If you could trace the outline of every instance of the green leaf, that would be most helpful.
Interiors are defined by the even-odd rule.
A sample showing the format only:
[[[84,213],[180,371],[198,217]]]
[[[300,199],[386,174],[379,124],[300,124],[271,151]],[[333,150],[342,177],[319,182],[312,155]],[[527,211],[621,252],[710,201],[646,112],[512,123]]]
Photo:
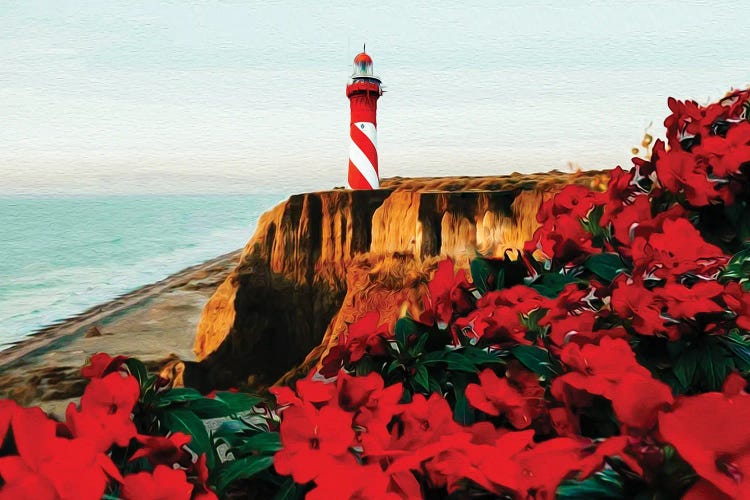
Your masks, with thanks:
[[[419,355],[423,353],[426,344],[430,336],[430,332],[424,332],[419,338],[417,342],[413,347],[409,349],[409,353],[414,357],[418,357]]]
[[[728,335],[720,337],[719,338],[727,349],[734,355],[735,363],[742,372],[747,373],[750,369],[750,341],[744,336],[739,334],[738,330],[731,330]]]
[[[471,360],[477,367],[487,364],[503,364],[504,362],[500,357],[500,351],[496,351],[490,352],[486,349],[473,346],[466,346],[453,352],[459,353],[464,357]]]
[[[692,385],[700,362],[701,354],[697,349],[690,347],[683,350],[674,365],[673,370],[676,377],[683,389],[681,392],[687,392]]]
[[[162,413],[161,420],[162,425],[170,432],[182,432],[191,436],[191,440],[188,446],[191,450],[198,454],[206,453],[207,465],[209,470],[213,469],[215,462],[215,456],[211,445],[211,441],[202,420],[195,415],[192,411],[184,409],[169,409]]]
[[[455,350],[434,351],[426,354],[420,361],[420,365],[431,366],[441,366],[448,370],[470,373],[476,373],[481,365],[492,364],[502,364],[503,361],[496,355],[488,353],[484,350],[472,346],[468,346],[461,349]]]
[[[228,405],[221,401],[204,397],[203,398],[189,401],[185,404],[185,408],[189,409],[202,419],[220,418],[233,416],[235,413]]]
[[[465,394],[465,390],[467,385],[467,376],[462,374],[458,374],[452,378],[453,386],[453,391],[455,399],[454,412],[454,420],[462,425],[468,426],[474,423],[475,419],[474,410],[469,404]]]
[[[289,477],[279,488],[276,494],[274,495],[273,500],[292,500],[297,498],[298,494],[298,490],[297,486],[292,477]]]
[[[220,467],[217,474],[217,494],[222,498],[226,488],[234,482],[241,479],[247,479],[268,468],[273,464],[273,456],[249,456],[223,463]]]
[[[127,367],[130,374],[134,376],[138,382],[139,386],[143,389],[143,388],[147,387],[149,378],[148,376],[148,372],[144,364],[139,360],[135,358],[128,358],[124,363]]]
[[[215,399],[227,405],[234,414],[246,412],[251,410],[257,405],[265,400],[264,398],[259,396],[241,392],[236,392],[223,391],[215,393]]]
[[[614,253],[603,253],[589,256],[584,263],[584,267],[608,283],[614,280],[617,275],[623,271],[627,271],[627,267],[618,254]]]
[[[394,334],[396,339],[402,346],[407,347],[409,344],[409,338],[412,334],[418,336],[423,330],[423,326],[419,323],[408,317],[402,317],[396,322]]]
[[[167,407],[176,403],[182,403],[194,400],[204,399],[204,396],[200,394],[197,390],[190,388],[175,388],[160,393],[154,398],[154,403],[157,408]]]
[[[413,380],[417,387],[415,388],[422,388],[424,392],[430,393],[429,375],[426,367],[420,364],[416,368],[416,372]]]
[[[706,347],[702,350],[698,367],[698,379],[701,383],[702,389],[706,391],[721,391],[724,380],[735,367],[731,354],[719,343],[715,341],[707,343]]]
[[[485,295],[488,291],[495,290],[497,285],[497,275],[501,267],[499,263],[501,261],[486,259],[481,257],[477,257],[470,262],[470,271],[473,284],[482,295]]]
[[[240,445],[232,447],[232,452],[236,457],[254,454],[274,453],[282,448],[278,432],[261,432],[243,440]]]
[[[211,438],[214,443],[214,447],[219,443],[225,443],[232,447],[238,446],[243,442],[245,438],[244,434],[255,432],[253,428],[243,421],[238,419],[233,420],[226,420],[212,433]]]
[[[546,380],[550,380],[562,373],[562,367],[556,359],[552,358],[547,350],[536,346],[524,345],[519,345],[511,349],[512,354],[527,368],[541,376]]]
[[[746,291],[750,286],[750,247],[746,247],[735,254],[720,273],[718,279],[722,283],[726,283],[730,281],[736,281],[743,285]]]
[[[626,494],[622,478],[617,472],[611,469],[607,469],[595,474],[583,481],[566,480],[559,485],[556,492],[556,499],[561,500],[586,499],[624,499],[629,497]]]
[[[544,273],[530,285],[532,288],[536,289],[539,293],[548,298],[556,298],[566,285],[570,283],[580,282],[582,281],[569,274],[555,273]]]

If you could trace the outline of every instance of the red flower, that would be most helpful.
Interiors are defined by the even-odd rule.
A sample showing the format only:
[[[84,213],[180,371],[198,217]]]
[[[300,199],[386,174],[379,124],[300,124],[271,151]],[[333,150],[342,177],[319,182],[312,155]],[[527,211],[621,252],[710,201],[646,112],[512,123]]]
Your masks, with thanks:
[[[209,472],[206,463],[206,453],[200,455],[191,468],[196,477],[195,476],[193,495],[191,500],[218,500],[217,495],[209,488],[208,483]]]
[[[354,424],[364,432],[359,436],[364,446],[364,454],[377,454],[389,445],[390,437],[389,425],[394,416],[404,411],[405,405],[398,404],[403,394],[403,386],[399,383],[384,388],[380,391],[371,393],[366,403],[360,407],[359,411],[354,418]]]
[[[453,493],[465,484],[465,479],[470,479],[490,492],[498,494],[510,493],[520,489],[521,471],[516,459],[517,454],[532,444],[534,431],[504,432],[488,443],[474,443],[471,433],[463,432],[445,433],[431,443],[414,449],[412,453],[396,458],[387,471],[393,473],[408,470],[426,470],[431,484],[440,487],[446,487],[449,493]]]
[[[721,194],[717,191],[716,186],[708,177],[705,162],[698,162],[695,155],[681,150],[674,149],[666,151],[664,144],[661,140],[657,140],[654,146],[652,155],[656,168],[657,176],[661,185],[670,192],[675,193],[683,192],[688,202],[695,207],[706,206],[721,198]]]
[[[561,359],[568,367],[574,370],[555,379],[552,385],[552,393],[559,400],[569,403],[571,395],[565,390],[569,387],[595,395],[599,395],[611,400],[618,420],[624,425],[638,430],[648,430],[655,423],[657,412],[665,406],[671,404],[673,400],[669,387],[652,377],[649,371],[637,362],[629,345],[621,339],[612,339],[604,337],[599,346],[589,344],[581,348],[575,344],[567,344],[562,350]]]
[[[86,388],[81,399],[81,410],[76,410],[74,403],[70,403],[66,412],[66,421],[71,432],[75,437],[90,439],[100,451],[106,451],[115,443],[120,446],[127,446],[132,438],[136,436],[136,430],[131,418],[132,411],[139,397],[140,391],[138,382],[131,376],[126,376],[119,372],[113,372],[103,378],[93,378]]]
[[[713,135],[703,138],[700,145],[695,148],[696,153],[708,157],[712,170],[712,175],[723,178],[739,173],[741,166],[750,161],[750,123],[743,121],[732,126],[727,132],[726,137],[722,137],[718,135]]]
[[[6,484],[0,489],[0,493],[10,492],[23,493],[20,498],[37,497],[29,495],[39,494],[41,498],[48,498],[49,491],[54,490],[55,494],[53,498],[76,499],[99,499],[104,492],[110,477],[123,481],[120,473],[108,457],[97,451],[91,442],[87,440],[61,438],[56,436],[56,423],[48,418],[38,407],[14,411],[11,428],[19,456],[8,456],[0,458],[0,474]]]
[[[592,234],[585,230],[581,223],[581,219],[578,215],[564,214],[548,220],[541,227],[536,230],[532,239],[526,243],[524,249],[529,252],[540,250],[547,259],[555,258],[563,262],[575,262],[583,260],[589,254],[597,253],[601,250],[593,246]]]
[[[96,353],[88,360],[88,364],[81,369],[82,376],[86,378],[99,378],[107,374],[118,370],[128,357],[121,355],[119,355],[113,358],[105,353]]]
[[[613,236],[621,243],[629,247],[636,234],[636,230],[643,222],[651,220],[651,202],[647,195],[639,195],[634,197],[633,202],[625,206],[616,213],[611,214],[607,213],[607,217],[602,219],[603,223],[607,223],[611,222],[613,230]]]
[[[353,461],[354,457],[349,452],[349,447],[354,443],[354,433],[352,429],[352,414],[333,406],[326,406],[317,411],[312,405],[306,404],[301,407],[293,406],[283,411],[280,433],[283,449],[276,454],[274,460],[276,471],[282,475],[291,475],[297,483],[303,484],[314,479],[322,472],[337,462]]]
[[[528,397],[512,386],[506,378],[500,378],[489,368],[484,370],[479,374],[480,384],[469,384],[465,391],[467,399],[471,405],[489,415],[497,416],[505,413],[508,419],[516,429],[523,429],[529,426],[537,412],[535,410],[543,395],[543,389],[536,383],[541,390],[541,394],[536,391],[535,398]]]
[[[147,457],[148,461],[153,465],[166,465],[171,467],[174,463],[179,463],[186,455],[183,447],[189,443],[191,439],[189,435],[179,432],[175,432],[168,437],[140,435],[136,436],[137,441],[143,446],[139,449],[131,456],[130,461],[143,457]]]
[[[694,319],[697,314],[722,312],[723,308],[716,301],[724,291],[724,287],[716,281],[700,281],[689,287],[675,283],[668,283],[662,288],[655,288],[655,294],[666,307],[665,316],[672,319]]]
[[[175,469],[162,465],[157,465],[153,473],[141,472],[125,476],[122,490],[124,499],[129,500],[178,500],[182,499],[189,500],[194,486],[188,482],[184,470]]]
[[[391,489],[391,476],[383,471],[378,464],[364,465],[352,465],[336,464],[324,471],[315,479],[316,487],[305,496],[306,500],[327,500],[335,498],[355,498],[361,500],[398,500],[403,498]]]
[[[674,324],[668,325],[664,323],[668,320],[662,316],[662,310],[665,306],[663,300],[653,292],[645,288],[640,279],[630,280],[622,274],[615,279],[611,302],[612,309],[623,319],[632,319],[631,323],[634,330],[643,335],[667,335],[671,339],[679,338],[679,331]]]
[[[729,309],[737,315],[735,321],[737,326],[747,331],[750,330],[750,293],[745,292],[741,285],[735,282],[731,282],[726,285],[723,299]]]
[[[594,207],[601,204],[605,201],[601,194],[579,185],[568,185],[551,199],[544,202],[537,215],[537,220],[542,226],[535,231],[533,238],[523,247],[529,252],[539,250],[548,258],[556,258],[564,262],[571,260],[581,260],[586,254],[598,252],[591,240],[592,235],[583,228],[581,220],[586,219]]]
[[[438,441],[440,436],[460,431],[460,427],[453,419],[453,412],[447,401],[437,393],[433,393],[427,398],[420,394],[415,394],[411,403],[402,405],[403,410],[400,416],[400,426],[394,426],[391,436],[391,440],[388,451],[400,450],[415,450],[424,445]]]
[[[664,221],[662,231],[651,234],[647,241],[639,238],[641,242],[634,242],[632,256],[634,265],[640,270],[654,274],[658,277],[663,279],[688,273],[709,277],[719,271],[728,261],[729,257],[723,253],[721,249],[705,241],[697,229],[685,218]]]
[[[488,308],[508,307],[518,314],[527,314],[536,309],[548,306],[550,301],[534,289],[524,285],[517,285],[510,288],[489,292],[482,297],[477,302],[477,309]]]
[[[533,494],[535,498],[547,498],[551,499],[555,497],[555,491],[560,482],[573,472],[579,470],[581,466],[579,462],[584,445],[581,441],[569,438],[555,438],[535,445],[531,450],[520,452],[515,458],[521,470],[520,477],[521,481],[520,490],[525,494]]]
[[[707,393],[695,396],[678,398],[671,412],[659,414],[659,430],[665,441],[672,444],[683,458],[695,469],[696,473],[727,495],[733,498],[750,498],[750,428],[747,424],[750,419],[750,396],[744,395],[729,398],[720,393]]]
[[[380,319],[380,314],[376,311],[371,311],[366,314],[360,319],[349,325],[347,334],[340,340],[345,343],[346,349],[349,353],[349,358],[350,362],[357,362],[366,354],[381,356],[387,353],[385,345],[385,338],[390,336],[387,324],[379,325]]]
[[[420,317],[420,322],[430,325],[435,324],[442,329],[450,322],[455,312],[461,314],[470,311],[472,304],[469,291],[471,287],[466,278],[465,270],[454,271],[454,262],[449,258],[440,262],[434,275],[428,286],[428,295],[423,298],[425,310]]]
[[[337,380],[338,406],[346,411],[356,411],[361,407],[366,405],[368,406],[377,405],[378,399],[382,393],[384,388],[384,383],[382,378],[378,373],[373,372],[365,376],[354,377],[342,371]]]

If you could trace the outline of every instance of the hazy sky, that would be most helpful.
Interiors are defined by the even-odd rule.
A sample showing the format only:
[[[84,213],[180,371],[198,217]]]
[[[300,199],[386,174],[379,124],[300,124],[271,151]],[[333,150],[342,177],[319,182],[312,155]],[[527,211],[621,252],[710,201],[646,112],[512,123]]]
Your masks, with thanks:
[[[564,168],[570,160],[590,169],[626,164],[650,120],[660,133],[668,95],[706,101],[750,82],[746,49],[750,8],[741,2],[628,2],[504,2],[494,1],[430,2],[362,1],[373,9],[351,7],[355,2],[114,1],[0,0],[0,193],[77,192],[288,192],[344,185],[348,148],[348,102],[343,91],[353,58],[364,41],[387,90],[378,105],[380,175],[479,175]]]

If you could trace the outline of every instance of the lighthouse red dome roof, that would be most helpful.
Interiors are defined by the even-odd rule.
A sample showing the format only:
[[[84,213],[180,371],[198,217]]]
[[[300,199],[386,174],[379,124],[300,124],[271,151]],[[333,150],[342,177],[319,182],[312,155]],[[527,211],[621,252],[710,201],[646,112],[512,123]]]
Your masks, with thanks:
[[[354,60],[355,65],[356,64],[372,64],[372,59],[369,55],[364,52],[357,54]]]

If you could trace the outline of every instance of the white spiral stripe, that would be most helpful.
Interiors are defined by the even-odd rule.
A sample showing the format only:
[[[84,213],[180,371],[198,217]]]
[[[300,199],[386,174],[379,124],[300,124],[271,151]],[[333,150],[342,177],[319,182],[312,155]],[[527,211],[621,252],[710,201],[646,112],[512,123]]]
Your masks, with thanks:
[[[370,185],[374,189],[379,187],[379,179],[374,167],[369,159],[354,141],[350,139],[350,148],[349,159],[355,166]]]
[[[369,138],[376,150],[377,148],[377,132],[376,128],[374,124],[370,122],[355,122],[354,125]]]

